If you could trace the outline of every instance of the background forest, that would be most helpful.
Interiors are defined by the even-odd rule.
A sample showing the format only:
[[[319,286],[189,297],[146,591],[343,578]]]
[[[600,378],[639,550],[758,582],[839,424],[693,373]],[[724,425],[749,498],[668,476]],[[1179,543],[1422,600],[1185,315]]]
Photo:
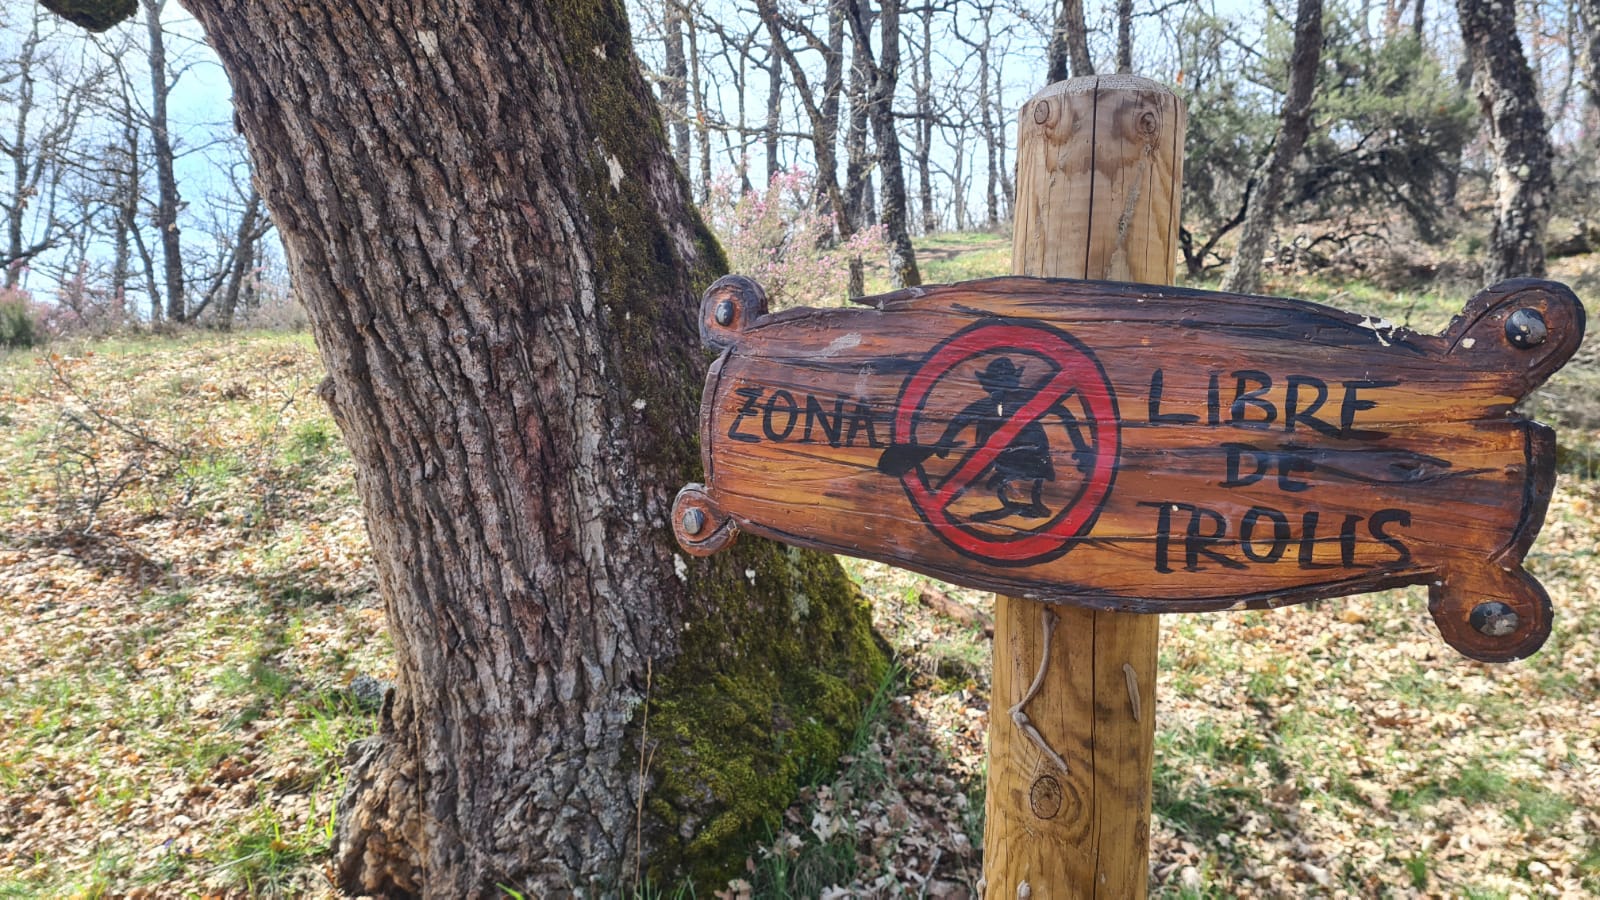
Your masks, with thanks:
[[[211,53],[176,3],[140,0],[137,19],[91,36],[27,2],[0,7],[0,855],[0,897],[334,894],[330,850],[348,743],[372,732],[394,668],[347,451],[315,389],[323,373]],[[1180,281],[1304,297],[1435,332],[1485,282],[1505,274],[1549,273],[1594,307],[1600,292],[1600,3],[1520,0],[1511,7],[1526,81],[1513,97],[1481,75],[1492,42],[1472,42],[1473,1],[1265,4],[928,0],[922,3],[629,2],[638,63],[655,89],[672,153],[735,272],[756,276],[781,304],[826,304],[907,284],[953,281],[1008,272],[1017,111],[1032,92],[1058,77],[1130,71],[1173,85],[1189,106]],[[1151,887],[1163,896],[1588,896],[1600,885],[1600,358],[1592,335],[1571,366],[1531,399],[1529,412],[1561,429],[1560,484],[1528,567],[1548,585],[1558,612],[1555,637],[1537,657],[1511,667],[1470,664],[1438,641],[1419,591],[1393,591],[1279,611],[1175,617],[1163,623]],[[634,885],[639,897],[973,896],[981,865],[984,730],[988,722],[988,598],[875,564],[846,560],[896,658],[840,768],[808,772],[798,796],[729,883]],[[1512,146],[1484,114],[1511,103],[1536,112],[1544,146]]]

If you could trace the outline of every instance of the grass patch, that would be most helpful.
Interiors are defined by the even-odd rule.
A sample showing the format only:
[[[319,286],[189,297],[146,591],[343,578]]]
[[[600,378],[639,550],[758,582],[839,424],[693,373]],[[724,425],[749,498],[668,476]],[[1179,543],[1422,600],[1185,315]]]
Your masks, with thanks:
[[[290,895],[297,884],[296,872],[311,859],[327,851],[331,843],[331,834],[314,824],[297,830],[288,828],[272,808],[263,806],[259,809],[254,821],[226,840],[210,860],[215,871],[232,886],[253,895]]]

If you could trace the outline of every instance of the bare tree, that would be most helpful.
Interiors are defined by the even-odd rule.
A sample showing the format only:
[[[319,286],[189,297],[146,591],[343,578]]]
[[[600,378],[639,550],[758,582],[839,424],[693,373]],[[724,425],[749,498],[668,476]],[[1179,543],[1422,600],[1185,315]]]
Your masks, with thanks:
[[[821,210],[837,215],[840,234],[848,234],[856,228],[839,187],[837,151],[840,104],[843,82],[844,17],[841,0],[835,0],[826,7],[826,37],[821,36],[809,25],[799,19],[781,15],[774,0],[757,0],[756,7],[777,56],[786,64],[797,95],[811,125],[811,142],[817,167],[816,188]],[[821,55],[824,65],[820,93],[814,88],[805,68],[789,44],[788,35],[798,36],[807,48]]]
[[[0,67],[0,108],[9,108],[8,122],[0,136],[0,161],[5,165],[4,191],[0,193],[0,215],[4,229],[4,244],[0,248],[0,264],[6,288],[19,284],[25,263],[81,234],[95,210],[69,200],[70,182],[78,165],[74,158],[82,149],[76,142],[95,93],[104,77],[100,70],[76,68],[54,55],[49,44],[54,18],[41,10],[36,10],[15,54]]]
[[[1524,275],[1542,276],[1545,271],[1544,239],[1549,217],[1553,187],[1552,150],[1537,85],[1522,50],[1514,4],[1500,0],[1457,0],[1457,13],[1481,111],[1489,130],[1497,205],[1490,238],[1490,258],[1484,275],[1488,282]]]
[[[907,207],[899,138],[894,116],[893,103],[899,76],[900,52],[900,0],[883,0],[879,12],[879,46],[876,59],[871,52],[870,0],[846,0],[849,21],[858,55],[866,67],[868,78],[868,111],[872,125],[882,183],[882,221],[887,232],[890,280],[896,288],[921,285],[921,278],[907,228]]]
[[[1069,78],[1096,74],[1088,49],[1087,32],[1084,15],[1083,0],[1060,0],[1048,50],[1048,62],[1047,81],[1054,82]]]
[[[851,59],[848,87],[849,115],[845,141],[846,151],[846,164],[845,203],[847,220],[856,223],[863,223],[876,219],[876,204],[872,178],[872,160],[868,149],[869,117],[870,52],[852,40]],[[853,294],[859,294],[859,289],[853,289]]]
[[[1271,239],[1292,166],[1298,157],[1310,131],[1312,110],[1323,38],[1322,0],[1299,0],[1296,13],[1293,48],[1291,52],[1288,91],[1282,108],[1280,131],[1257,190],[1249,199],[1239,246],[1222,284],[1222,289],[1239,293],[1251,293],[1260,290],[1262,260],[1268,243]]]
[[[1587,85],[1587,95],[1593,114],[1600,118],[1600,0],[1580,0],[1583,23],[1585,74]]]
[[[184,263],[181,232],[178,220],[181,198],[175,170],[176,153],[170,127],[167,107],[169,96],[178,83],[168,65],[164,31],[161,19],[167,0],[140,0],[148,41],[146,48],[150,82],[149,130],[156,178],[157,204],[153,221],[161,254],[166,305],[166,318],[174,323],[187,321]]]
[[[665,49],[665,68],[661,85],[662,98],[671,132],[674,156],[681,171],[688,175],[690,160],[690,138],[688,116],[688,68],[684,51],[685,16],[679,0],[664,0],[663,26]]]
[[[974,11],[979,32],[974,38],[964,35],[958,26],[954,31],[956,37],[972,49],[977,58],[978,85],[977,92],[980,131],[985,149],[986,177],[985,185],[986,227],[992,230],[998,228],[1000,220],[1000,177],[1005,164],[1002,156],[1005,142],[1004,129],[996,123],[1004,121],[1004,114],[995,115],[998,97],[994,97],[999,80],[992,75],[993,18],[994,8],[993,3],[977,2]]]

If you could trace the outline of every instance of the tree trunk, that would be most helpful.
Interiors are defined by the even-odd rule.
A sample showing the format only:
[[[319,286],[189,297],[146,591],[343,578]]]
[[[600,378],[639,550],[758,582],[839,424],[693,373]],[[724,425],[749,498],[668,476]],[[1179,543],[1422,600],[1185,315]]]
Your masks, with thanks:
[[[1095,74],[1088,48],[1086,27],[1082,0],[1060,0],[1048,53],[1048,65],[1047,82],[1051,83],[1065,80],[1070,77],[1080,77]]]
[[[876,219],[876,210],[867,143],[869,120],[868,82],[870,78],[866,52],[858,43],[852,46],[852,55],[849,85],[850,114],[846,136],[846,217],[857,227]]]
[[[821,127],[817,132],[818,189],[826,203],[824,211],[834,216],[837,233],[842,236],[854,233],[858,223],[847,215],[847,205],[839,185],[838,138],[844,80],[845,11],[843,7],[845,0],[833,0],[829,3],[827,47],[825,60],[823,101],[821,105]]]
[[[997,157],[1003,150],[1003,136],[995,124],[990,97],[991,87],[990,68],[992,37],[991,25],[992,7],[985,7],[981,15],[983,30],[982,42],[979,48],[980,106],[980,122],[984,137],[986,166],[986,183],[985,194],[987,218],[987,228],[992,231],[999,227],[999,199],[997,193],[997,181],[1001,162]]]
[[[169,130],[167,103],[172,86],[167,66],[161,17],[166,0],[142,0],[148,39],[147,56],[152,91],[150,112],[151,144],[157,179],[157,206],[155,221],[162,258],[167,320],[175,323],[185,321],[187,317],[181,235],[178,223],[180,195],[175,172],[175,153]]]
[[[1457,0],[1457,10],[1481,111],[1489,127],[1491,151],[1495,162],[1496,215],[1491,228],[1490,255],[1483,278],[1489,283],[1520,276],[1544,276],[1545,270],[1544,240],[1553,189],[1552,152],[1536,84],[1522,50],[1513,4],[1499,0]]]
[[[766,167],[766,185],[770,185],[782,169],[779,157],[779,132],[781,120],[782,79],[783,73],[778,39],[774,38],[770,49],[766,67],[768,79],[767,113],[764,130],[764,143]]]
[[[1117,38],[1118,42],[1117,57],[1117,72],[1124,74],[1132,73],[1133,69],[1132,48],[1132,20],[1133,4],[1132,0],[1118,0],[1117,9]]]
[[[697,28],[693,16],[685,16],[689,56],[690,89],[694,103],[696,143],[700,178],[698,200],[702,205],[708,203],[712,178],[712,168],[710,130],[707,118],[706,97],[701,78],[701,68]]]
[[[688,89],[687,66],[684,51],[684,12],[677,0],[666,0],[663,19],[664,41],[664,79],[662,87],[663,103],[667,111],[672,137],[673,155],[680,171],[688,175],[690,162],[690,132],[688,120]]]
[[[1239,293],[1253,293],[1260,290],[1262,262],[1266,246],[1271,239],[1290,171],[1308,136],[1323,37],[1322,20],[1322,0],[1298,0],[1294,31],[1294,41],[1290,62],[1290,84],[1281,115],[1280,133],[1259,188],[1249,204],[1237,251],[1221,286],[1221,290]]]
[[[726,264],[693,210],[631,49],[621,3],[465,3],[442,13],[363,0],[323,9],[284,0],[187,0],[231,77],[238,117],[329,376],[322,392],[351,448],[397,662],[397,689],[385,700],[378,736],[357,746],[338,820],[337,871],[347,892],[463,897],[593,894],[686,870],[713,884],[745,858],[729,844],[758,835],[792,794],[803,759],[831,761],[848,736],[884,665],[848,581],[832,560],[753,540],[708,562],[683,557],[666,522],[675,489],[698,474],[698,396],[707,364],[697,336],[697,294]]]
[[[918,174],[919,201],[922,233],[930,234],[937,230],[931,168],[932,141],[934,117],[932,95],[932,60],[934,53],[931,34],[934,7],[926,3],[919,12],[920,28],[922,41],[913,87],[916,108],[914,157]]]
[[[1585,73],[1587,81],[1587,95],[1592,113],[1600,122],[1600,0],[1581,0],[1585,28],[1582,33],[1586,36],[1585,43]]]
[[[877,60],[872,60],[868,27],[867,0],[851,0],[851,16],[857,49],[866,63],[870,72],[868,106],[882,182],[882,214],[880,220],[885,227],[889,250],[888,264],[891,284],[897,289],[922,284],[907,226],[907,202],[899,139],[894,119],[893,104],[899,70],[899,0],[884,0],[879,12],[880,44]]]
[[[232,259],[216,314],[219,329],[230,330],[233,326],[235,316],[243,290],[255,258],[256,243],[263,235],[261,224],[261,196],[251,188],[236,233]]]

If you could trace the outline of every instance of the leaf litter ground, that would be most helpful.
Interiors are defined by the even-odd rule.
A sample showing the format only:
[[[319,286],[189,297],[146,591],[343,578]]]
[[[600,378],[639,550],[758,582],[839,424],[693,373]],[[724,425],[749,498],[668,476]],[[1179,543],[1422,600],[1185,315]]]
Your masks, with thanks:
[[[253,335],[113,341],[0,361],[0,897],[331,895],[328,848],[344,747],[373,729],[374,706],[392,666],[347,456],[314,391],[322,372],[305,336]],[[1151,866],[1153,893],[1169,897],[1300,896],[1582,897],[1600,893],[1600,420],[1593,338],[1577,363],[1535,401],[1537,412],[1564,422],[1562,479],[1529,564],[1549,588],[1559,616],[1549,645],[1530,661],[1499,667],[1465,661],[1438,640],[1419,591],[1394,591],[1283,610],[1166,618],[1163,622]],[[806,786],[735,881],[694,892],[729,897],[971,897],[980,874],[985,736],[989,723],[988,597],[873,563],[846,561],[899,659],[835,779]]]

